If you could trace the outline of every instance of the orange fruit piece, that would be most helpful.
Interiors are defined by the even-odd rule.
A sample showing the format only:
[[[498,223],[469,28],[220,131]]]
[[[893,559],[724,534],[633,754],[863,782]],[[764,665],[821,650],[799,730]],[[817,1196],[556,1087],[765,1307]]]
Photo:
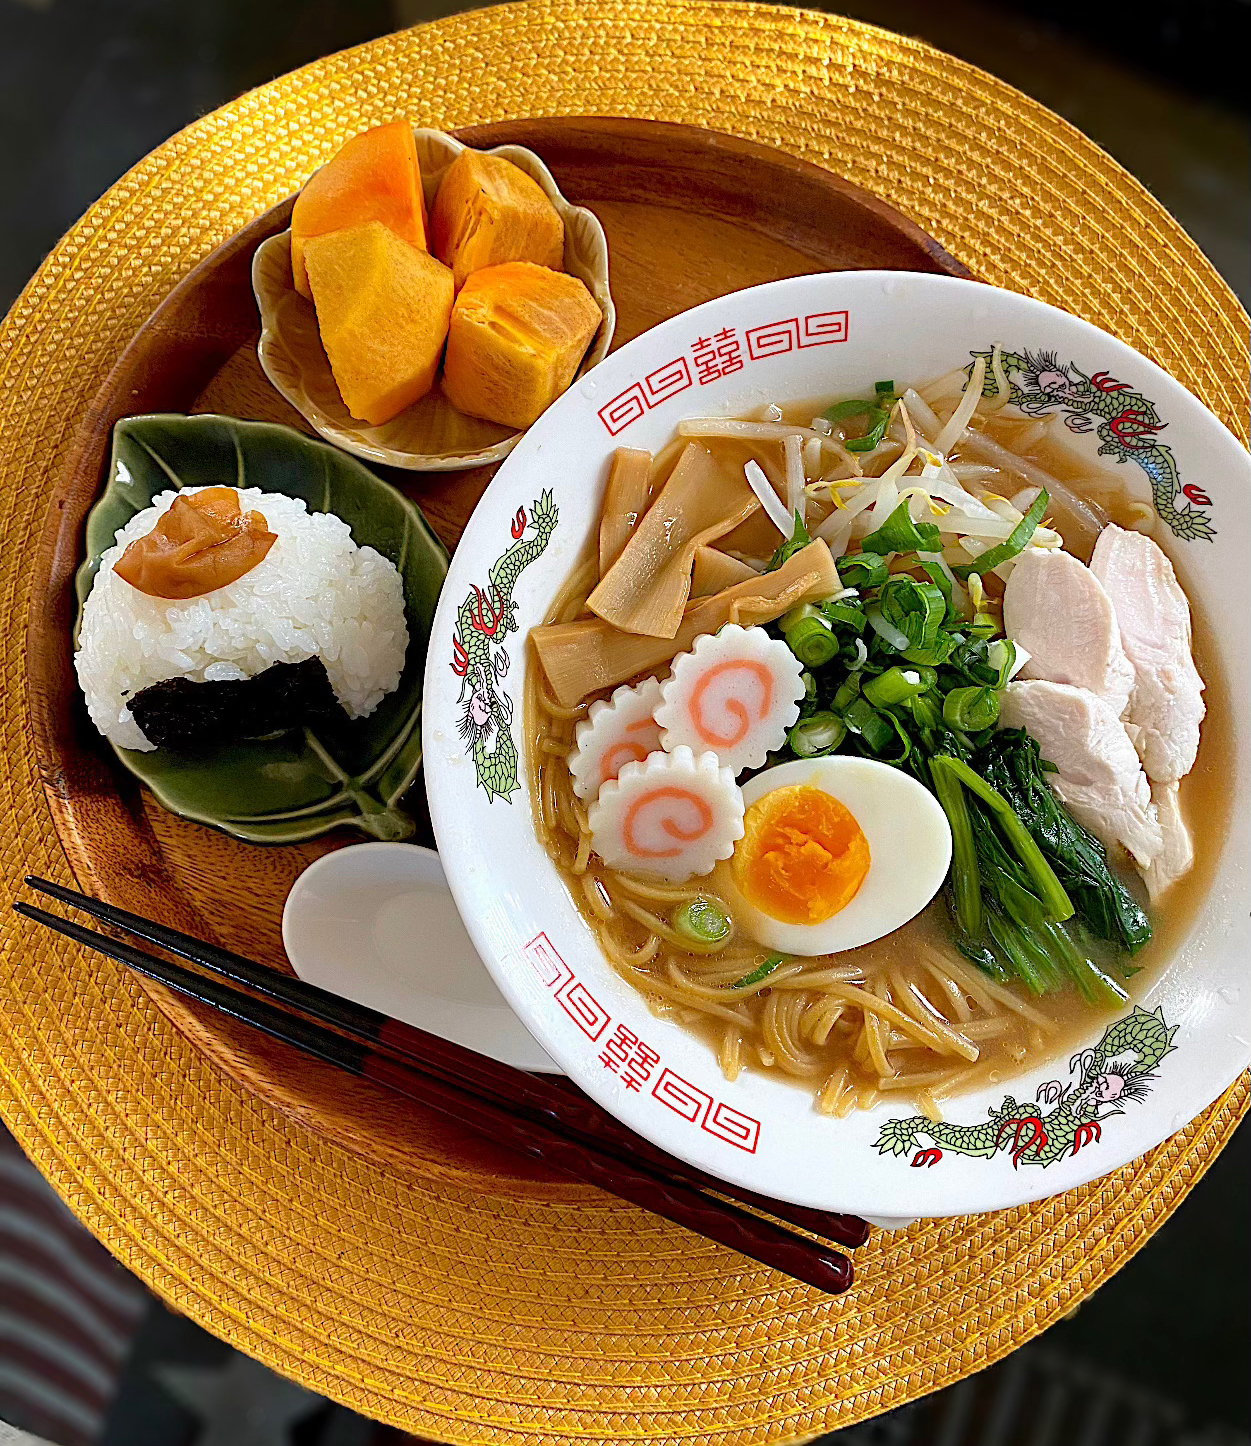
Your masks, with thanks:
[[[332,159],[309,179],[297,198],[292,215],[291,246],[293,280],[298,293],[312,299],[304,256],[309,239],[376,219],[408,243],[422,250],[427,250],[427,221],[419,164],[412,128],[408,120],[398,120],[367,131],[349,140]]]
[[[451,318],[443,381],[444,394],[460,411],[518,429],[528,427],[568,387],[603,316],[583,283],[575,277],[528,262],[512,262],[472,272],[458,293]]]
[[[430,249],[453,271],[458,291],[472,272],[512,261],[527,261],[556,270],[562,267],[564,244],[564,222],[538,183],[516,166],[501,157],[465,149],[443,176],[430,215]]]
[[[381,221],[375,220],[308,239],[305,259],[322,340],[338,389],[351,415],[374,425],[383,424],[426,394],[432,388],[448,329],[454,297],[452,273],[432,256],[401,239]]]

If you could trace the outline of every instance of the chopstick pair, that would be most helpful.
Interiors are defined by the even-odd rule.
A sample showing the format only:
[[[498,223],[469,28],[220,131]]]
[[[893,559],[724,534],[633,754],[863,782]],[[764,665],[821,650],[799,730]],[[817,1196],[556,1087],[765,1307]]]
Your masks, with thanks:
[[[847,1289],[853,1278],[852,1262],[840,1252],[786,1229],[782,1220],[838,1244],[854,1248],[866,1240],[869,1227],[858,1218],[789,1205],[714,1178],[642,1139],[566,1082],[519,1071],[246,958],[49,881],[28,876],[28,886],[210,971],[209,977],[21,901],[13,906],[18,913],[99,951],[175,991],[206,1004],[334,1066],[424,1104],[553,1169],[596,1186],[831,1294]]]

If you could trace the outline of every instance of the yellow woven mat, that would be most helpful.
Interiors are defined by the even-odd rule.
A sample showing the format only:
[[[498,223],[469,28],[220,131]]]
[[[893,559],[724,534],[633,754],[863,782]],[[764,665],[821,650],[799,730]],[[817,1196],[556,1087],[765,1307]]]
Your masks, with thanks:
[[[858,1257],[859,1284],[835,1303],[601,1196],[538,1189],[491,1196],[366,1164],[266,1108],[207,1064],[119,972],[4,915],[0,1003],[0,1109],[23,1145],[90,1228],[157,1292],[231,1343],[337,1400],[425,1436],[502,1445],[638,1441],[730,1445],[801,1440],[946,1384],[1008,1352],[1078,1303],[1152,1234],[1219,1150],[1248,1104],[1246,1079],[1181,1134],[1111,1178],[1034,1207],[877,1237]],[[200,120],[143,161],[92,208],[43,265],[0,332],[0,581],[4,627],[0,855],[10,896],[25,872],[67,873],[36,779],[24,702],[25,551],[75,423],[126,341],[178,278],[248,219],[293,190],[353,132],[403,113],[440,128],[534,113],[624,114],[697,123],[780,147],[837,170],[908,212],[985,279],[1069,308],[1152,356],[1245,434],[1245,316],[1204,257],[1144,190],[1079,133],[1005,85],[924,45],[834,17],[758,5],[533,2],[443,20],[313,64]]]

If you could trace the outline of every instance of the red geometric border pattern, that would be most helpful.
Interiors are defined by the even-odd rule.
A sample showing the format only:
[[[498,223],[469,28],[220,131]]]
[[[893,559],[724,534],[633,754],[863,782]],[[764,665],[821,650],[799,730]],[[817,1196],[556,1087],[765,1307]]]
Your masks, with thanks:
[[[676,1113],[693,1123],[700,1121],[713,1103],[712,1097],[666,1067],[652,1091],[652,1095]]]
[[[598,414],[609,435],[615,437],[654,408],[694,385],[688,353],[700,370],[701,385],[721,374],[721,369],[708,361],[712,354],[707,337],[694,341],[685,352],[647,374],[643,381],[631,384],[599,409]],[[841,310],[788,318],[746,329],[748,359],[760,361],[797,350],[847,341],[849,333],[849,312]],[[717,334],[726,355],[735,358],[725,370],[737,370],[741,367],[736,330],[730,327]]]
[[[545,932],[541,932],[525,946],[523,952],[542,981],[549,988],[569,981],[573,977],[571,968],[567,965],[551,943]]]
[[[610,435],[616,436],[632,423],[642,417],[650,405],[640,383],[635,383],[600,409],[598,414]]]
[[[709,1133],[750,1153],[755,1153],[760,1133],[760,1122],[723,1102],[718,1102],[712,1112],[702,1123],[702,1128]]]
[[[746,330],[749,357],[753,360],[761,360],[800,349],[847,341],[849,313],[841,311],[806,315],[766,324]]]
[[[557,1000],[568,1015],[592,1041],[598,1040],[612,1018],[581,981],[572,978],[557,994]]]
[[[671,1111],[721,1141],[749,1153],[755,1153],[760,1138],[761,1122],[711,1095],[665,1066],[650,1090],[651,1096]],[[611,1016],[563,959],[544,931],[529,941],[522,951],[544,985],[553,992],[557,1003],[591,1041],[599,1041],[612,1022]],[[650,1078],[661,1055],[621,1023],[599,1058],[600,1065],[621,1078],[628,1088],[637,1089]]]
[[[690,387],[692,383],[690,368],[685,357],[678,357],[673,361],[662,366],[646,376],[645,385],[650,406],[656,406]]]

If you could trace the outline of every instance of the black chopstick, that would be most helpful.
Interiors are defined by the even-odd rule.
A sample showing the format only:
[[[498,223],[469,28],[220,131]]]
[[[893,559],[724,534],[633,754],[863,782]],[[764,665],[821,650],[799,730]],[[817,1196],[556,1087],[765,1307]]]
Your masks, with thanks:
[[[628,1164],[638,1163],[704,1191],[712,1191],[851,1249],[865,1242],[869,1227],[857,1217],[787,1204],[720,1180],[652,1145],[563,1081],[521,1072],[296,978],[261,965],[252,960],[51,881],[29,875],[25,881],[32,889],[86,912],[91,916],[309,1015],[344,1032],[373,1050],[385,1052],[426,1072],[435,1072],[456,1088],[469,1089],[512,1113],[524,1112],[528,1117]]]
[[[414,1064],[376,1053],[361,1043],[347,1040],[324,1025],[300,1018],[280,1007],[36,907],[18,901],[14,906],[17,913],[121,962],[149,978],[212,1007],[347,1072],[364,1077],[432,1107],[489,1138],[561,1172],[594,1185],[828,1293],[845,1291],[854,1277],[850,1260],[841,1254],[641,1163],[624,1161],[535,1120],[515,1115]]]

